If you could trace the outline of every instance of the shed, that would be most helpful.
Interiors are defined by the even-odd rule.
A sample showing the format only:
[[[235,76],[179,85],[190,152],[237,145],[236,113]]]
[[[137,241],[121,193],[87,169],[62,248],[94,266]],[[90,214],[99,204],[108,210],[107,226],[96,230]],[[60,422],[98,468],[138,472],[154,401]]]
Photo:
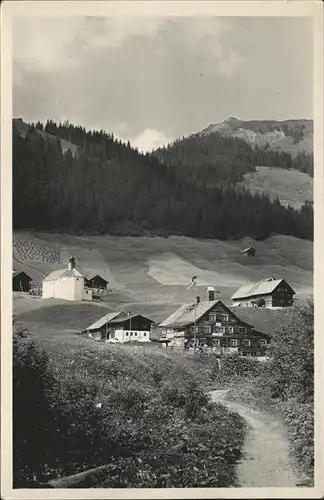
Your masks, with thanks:
[[[30,283],[32,282],[32,278],[29,276],[23,271],[13,271],[12,280],[12,287],[13,291],[28,292],[30,288]]]
[[[107,289],[107,287],[109,283],[106,279],[99,275],[96,275],[90,278],[85,278],[85,285],[90,288],[101,289]]]
[[[245,256],[254,256],[256,252],[255,248],[251,246],[249,247],[248,247],[241,251],[241,254]]]

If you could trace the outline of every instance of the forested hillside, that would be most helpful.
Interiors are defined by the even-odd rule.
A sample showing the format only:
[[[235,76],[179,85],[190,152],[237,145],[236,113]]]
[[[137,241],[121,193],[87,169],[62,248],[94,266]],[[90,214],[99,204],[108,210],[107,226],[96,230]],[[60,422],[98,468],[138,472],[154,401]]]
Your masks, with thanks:
[[[255,171],[255,166],[269,166],[287,169],[295,169],[313,176],[313,156],[302,151],[294,157],[289,153],[278,150],[273,150],[267,145],[263,147],[256,145],[252,146],[243,139],[234,137],[223,137],[219,131],[212,134],[203,135],[198,134],[177,140],[173,143],[165,147],[157,149],[153,154],[163,163],[175,167],[181,176],[186,172],[192,182],[197,182],[197,178],[205,186],[219,184],[220,182],[233,185],[238,181],[242,180],[242,175],[248,172]]]
[[[67,122],[59,125],[49,120],[44,128],[41,124],[35,125],[57,137],[76,144],[81,152],[74,156],[70,151],[62,152],[60,140],[48,141],[33,126],[24,137],[13,126],[13,217],[15,229],[33,229],[51,231],[105,233],[125,235],[158,234],[181,234],[194,237],[228,239],[250,236],[254,238],[266,238],[271,232],[311,239],[313,234],[313,207],[307,203],[300,211],[282,207],[277,200],[271,201],[267,196],[253,195],[244,189],[236,190],[235,183],[244,172],[253,170],[254,162],[249,145],[241,140],[219,138],[218,147],[210,150],[209,146],[193,154],[191,168],[187,169],[181,159],[178,169],[168,156],[158,158],[154,155],[142,155],[129,144],[124,144],[102,131],[87,131],[81,127],[75,127]],[[194,162],[204,155],[207,159],[201,170]],[[209,157],[217,158],[217,163],[209,162]]]

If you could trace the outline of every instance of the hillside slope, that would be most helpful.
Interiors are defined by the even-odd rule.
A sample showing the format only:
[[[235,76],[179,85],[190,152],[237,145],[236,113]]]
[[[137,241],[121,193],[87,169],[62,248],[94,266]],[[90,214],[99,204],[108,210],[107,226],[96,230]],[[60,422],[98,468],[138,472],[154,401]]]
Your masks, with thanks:
[[[41,138],[45,141],[49,141],[53,142],[57,140],[56,136],[47,132],[40,130],[26,123],[20,118],[15,118],[17,119],[13,119],[13,125],[19,133],[22,138],[24,139],[30,131],[36,131]],[[67,141],[63,139],[58,139],[60,140],[61,148],[63,153],[70,151],[74,157],[78,153],[79,149],[77,145]]]
[[[21,259],[20,267],[29,273],[28,264],[46,274],[54,268],[59,269],[67,265],[68,256],[75,255],[78,269],[86,273],[99,273],[107,276],[112,293],[105,298],[105,306],[114,309],[132,304],[135,311],[150,315],[157,322],[162,321],[178,304],[195,301],[196,294],[204,298],[207,285],[213,285],[219,298],[231,305],[230,296],[241,286],[271,276],[285,278],[297,292],[296,298],[301,301],[312,294],[313,246],[311,242],[291,237],[274,235],[265,241],[257,242],[247,238],[235,241],[201,240],[183,237],[157,238],[115,237],[111,236],[83,237],[21,232],[14,234],[14,242],[29,241],[31,250],[36,245],[43,245],[60,255],[62,261],[54,265],[41,259],[40,255],[30,250],[29,258]],[[241,255],[240,250],[251,244],[257,249],[256,257],[248,258]],[[16,313],[28,311],[28,305],[16,300]],[[197,290],[187,288],[193,275],[197,275]],[[39,308],[48,302],[38,299]],[[97,305],[99,318],[102,309]],[[35,298],[30,309],[35,308]]]
[[[218,124],[211,124],[200,132],[199,135],[206,136],[218,133],[225,137],[239,138],[244,140],[254,146],[264,147],[267,143],[270,149],[283,151],[289,153],[294,156],[301,152],[312,153],[313,149],[313,120],[288,120],[284,121],[264,120],[258,120],[244,121],[231,117]]]
[[[251,172],[244,174],[243,179],[237,185],[247,189],[252,193],[266,194],[272,199],[278,198],[281,204],[286,206],[289,205],[296,209],[300,209],[305,201],[313,202],[313,179],[307,174],[293,170],[287,170],[280,168],[264,167],[258,166],[255,172]]]
[[[249,236],[256,239],[265,238],[272,233],[288,234],[300,238],[313,239],[313,212],[311,206],[303,211],[286,210],[282,205],[273,203],[267,196],[254,196],[247,190],[237,192],[235,184],[242,179],[242,175],[254,170],[255,165],[269,165],[285,163],[286,168],[293,168],[291,156],[284,153],[254,151],[248,143],[239,139],[228,139],[220,137],[185,139],[158,153],[142,155],[128,144],[122,143],[103,131],[88,131],[81,127],[66,123],[58,125],[50,121],[46,126],[46,134],[56,132],[56,137],[62,140],[71,139],[80,149],[80,154],[62,153],[60,144],[54,140],[42,141],[43,130],[28,128],[25,136],[20,129],[24,124],[13,122],[13,225],[15,229],[29,229],[83,234],[148,235],[162,235],[179,234],[191,237],[234,239]]]

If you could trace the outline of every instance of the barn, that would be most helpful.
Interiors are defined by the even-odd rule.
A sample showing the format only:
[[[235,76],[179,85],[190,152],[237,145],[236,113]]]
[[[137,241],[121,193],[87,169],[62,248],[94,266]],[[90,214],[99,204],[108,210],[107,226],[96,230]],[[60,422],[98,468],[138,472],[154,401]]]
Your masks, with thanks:
[[[237,290],[231,298],[234,306],[249,307],[263,307],[273,309],[288,307],[293,305],[293,297],[296,293],[288,283],[283,279],[278,279],[271,277],[272,278],[265,279],[251,285],[244,286]]]
[[[256,250],[254,247],[251,246],[246,248],[241,251],[241,254],[245,256],[255,256]]]
[[[90,278],[85,278],[85,285],[90,288],[94,289],[105,290],[107,289],[109,283],[106,279],[99,275],[96,275]]]
[[[75,267],[75,261],[74,257],[71,257],[67,268],[58,270],[52,272],[43,280],[42,287],[42,298],[57,298],[72,301],[92,300],[92,290],[85,288],[84,277]]]
[[[28,292],[29,292],[31,281],[32,283],[32,278],[29,276],[23,271],[13,271],[12,280],[12,287],[13,291]]]

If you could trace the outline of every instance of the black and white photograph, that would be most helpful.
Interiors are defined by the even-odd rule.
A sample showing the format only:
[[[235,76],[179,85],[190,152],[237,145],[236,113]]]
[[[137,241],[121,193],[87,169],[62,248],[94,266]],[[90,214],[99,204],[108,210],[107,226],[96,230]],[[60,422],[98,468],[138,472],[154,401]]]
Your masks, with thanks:
[[[10,160],[1,159],[2,237],[8,242],[1,252],[2,286],[2,353],[6,363],[2,380],[9,398],[2,393],[2,461],[11,456],[3,499],[34,498],[79,498],[236,498],[241,494],[253,498],[319,498],[324,492],[319,466],[322,459],[322,415],[314,417],[321,404],[314,387],[323,356],[321,322],[314,267],[321,251],[314,252],[317,235],[314,214],[323,207],[323,168],[321,152],[316,153],[322,108],[318,100],[319,71],[317,19],[324,16],[321,4],[310,2],[4,2],[3,16],[10,38],[9,68],[11,73],[7,98],[2,95],[2,147]],[[10,455],[3,448],[10,441]]]

